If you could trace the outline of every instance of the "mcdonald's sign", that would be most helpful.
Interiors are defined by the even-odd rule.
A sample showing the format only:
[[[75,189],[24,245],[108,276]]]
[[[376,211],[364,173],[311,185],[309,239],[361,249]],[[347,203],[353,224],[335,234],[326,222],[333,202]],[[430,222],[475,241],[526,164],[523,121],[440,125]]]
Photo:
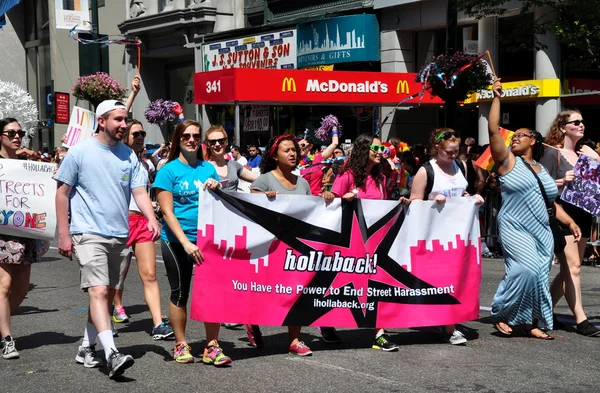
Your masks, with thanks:
[[[399,93],[406,94],[410,94],[410,90],[408,82],[405,80],[400,80],[397,82],[396,93],[397,94],[401,94]]]
[[[296,84],[294,78],[289,78],[287,77],[283,79],[282,86],[282,92],[288,92],[292,91],[295,92],[297,91]]]

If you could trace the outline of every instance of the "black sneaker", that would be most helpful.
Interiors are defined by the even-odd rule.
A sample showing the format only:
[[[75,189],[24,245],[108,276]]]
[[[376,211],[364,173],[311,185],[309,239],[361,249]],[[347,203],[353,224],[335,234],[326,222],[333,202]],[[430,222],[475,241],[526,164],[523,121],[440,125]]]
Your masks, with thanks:
[[[600,330],[593,325],[587,319],[582,322],[578,324],[577,325],[576,327],[577,333],[588,337],[594,337],[599,335],[600,334]]]
[[[380,350],[388,352],[395,351],[399,350],[399,346],[391,341],[390,337],[386,334],[382,334],[374,339],[372,346],[373,349]]]
[[[333,344],[341,343],[341,339],[340,338],[337,334],[336,329],[332,327],[319,327],[319,330],[322,336],[322,340],[326,343]]]
[[[134,359],[130,355],[126,355],[122,354],[118,351],[112,350],[107,362],[107,366],[109,371],[109,378],[113,379],[123,374],[126,369],[131,367],[134,363]]]

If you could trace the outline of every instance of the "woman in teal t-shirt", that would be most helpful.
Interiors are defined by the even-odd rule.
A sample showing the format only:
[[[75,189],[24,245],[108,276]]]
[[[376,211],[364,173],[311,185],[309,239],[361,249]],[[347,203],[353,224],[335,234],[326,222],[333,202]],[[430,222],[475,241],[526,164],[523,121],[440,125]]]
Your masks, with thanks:
[[[187,319],[187,312],[186,308],[194,265],[202,263],[204,259],[201,251],[196,245],[197,235],[198,201],[201,184],[213,190],[220,186],[214,166],[202,159],[200,124],[191,120],[184,120],[175,128],[167,163],[158,172],[153,187],[157,189],[157,197],[163,213],[164,223],[161,235],[161,250],[171,290],[169,314],[176,340],[174,356],[177,363],[192,363],[194,359],[185,338],[185,331]],[[219,323],[205,323],[207,345],[204,351],[203,362],[217,366],[221,366],[231,363],[231,359],[225,355],[218,344]]]

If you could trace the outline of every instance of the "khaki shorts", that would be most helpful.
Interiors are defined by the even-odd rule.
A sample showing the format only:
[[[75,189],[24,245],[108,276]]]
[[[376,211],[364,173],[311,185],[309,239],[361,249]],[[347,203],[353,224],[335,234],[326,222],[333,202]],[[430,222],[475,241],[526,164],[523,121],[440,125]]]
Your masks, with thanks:
[[[126,243],[128,238],[113,238],[90,234],[74,234],[72,238],[75,254],[79,262],[81,289],[85,289],[96,286],[107,286],[111,288],[120,288],[123,282],[123,278],[127,265],[126,260],[122,255],[127,248]]]

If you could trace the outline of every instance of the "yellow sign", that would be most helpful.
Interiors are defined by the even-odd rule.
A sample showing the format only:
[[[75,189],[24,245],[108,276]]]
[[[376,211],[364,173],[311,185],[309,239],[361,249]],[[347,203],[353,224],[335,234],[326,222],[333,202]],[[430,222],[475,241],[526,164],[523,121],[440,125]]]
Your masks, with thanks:
[[[291,91],[296,92],[296,83],[294,79],[295,78],[291,78],[285,77],[282,83],[282,92],[286,92],[286,91],[290,92]]]
[[[302,68],[302,70],[324,71],[333,71],[334,67],[334,65],[318,65],[314,66],[311,66]]]
[[[397,82],[396,93],[397,94],[401,94],[399,93],[406,94],[410,94],[410,90],[408,82],[405,80],[400,80]]]
[[[256,42],[256,37],[250,37],[248,38],[244,38],[242,42],[244,44],[248,44]]]
[[[520,100],[527,100],[542,97],[560,97],[560,79],[543,79],[541,80],[531,80],[502,83],[502,88],[503,90],[501,98],[505,99]],[[466,104],[491,101],[493,98],[493,92],[490,85],[488,89],[479,91],[472,95],[463,102]]]

